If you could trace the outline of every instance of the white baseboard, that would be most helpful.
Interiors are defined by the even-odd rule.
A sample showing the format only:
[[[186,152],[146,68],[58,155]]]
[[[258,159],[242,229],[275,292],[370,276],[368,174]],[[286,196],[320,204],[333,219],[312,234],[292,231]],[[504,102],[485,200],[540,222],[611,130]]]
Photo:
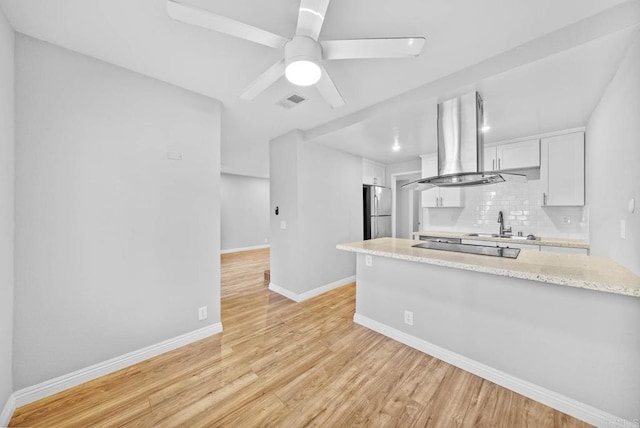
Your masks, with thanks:
[[[298,294],[279,286],[272,282],[269,285],[269,290],[273,291],[296,302],[302,302],[339,287],[346,285],[355,281],[356,277],[354,276],[347,277],[339,280],[305,292],[301,294]]]
[[[639,424],[635,421],[626,420],[542,387],[495,369],[486,365],[413,336],[357,313],[354,316],[354,322],[411,347],[485,379],[588,423],[600,427],[613,427],[638,428]]]
[[[223,332],[222,323],[219,322],[138,350],[102,362],[20,390],[15,392],[15,406],[19,407],[41,399],[70,388],[130,366],[164,353],[208,337]]]
[[[261,249],[270,248],[270,244],[267,244],[263,245],[254,246],[246,247],[242,247],[238,248],[226,249],[220,251],[220,254],[225,254],[239,252],[255,250]]]
[[[272,282],[270,282],[269,285],[269,290],[273,291],[287,298],[296,302],[300,302],[299,295],[288,290],[280,286],[279,286]]]
[[[11,419],[16,408],[16,403],[15,394],[11,394],[6,403],[0,415],[0,428],[4,428],[8,426]]]

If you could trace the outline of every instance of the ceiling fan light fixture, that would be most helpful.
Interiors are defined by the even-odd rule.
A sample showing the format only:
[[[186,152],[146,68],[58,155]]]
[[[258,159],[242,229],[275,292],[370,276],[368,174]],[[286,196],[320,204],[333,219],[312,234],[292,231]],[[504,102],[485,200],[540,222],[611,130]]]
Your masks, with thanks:
[[[320,67],[315,61],[309,60],[298,60],[287,64],[285,71],[285,75],[288,81],[297,86],[308,86],[316,84],[319,80],[322,73]]]
[[[322,74],[322,70],[319,64],[321,57],[321,49],[319,44],[314,40],[305,36],[295,36],[292,40],[285,45],[285,60],[286,64],[285,71],[285,75],[288,81],[298,86],[308,86],[316,84],[320,79]]]
[[[299,0],[298,18],[295,33],[292,39],[287,38],[222,15],[192,6],[182,4],[182,0],[165,0],[168,16],[177,21],[214,31],[276,49],[284,48],[284,57],[271,66],[245,88],[240,95],[240,99],[247,101],[254,99],[269,87],[279,81],[283,75],[293,84],[301,86],[315,85],[319,94],[332,109],[344,106],[345,102],[324,64],[328,60],[406,58],[419,56],[425,43],[425,37],[360,38],[356,39],[318,41],[323,25],[330,0]]]

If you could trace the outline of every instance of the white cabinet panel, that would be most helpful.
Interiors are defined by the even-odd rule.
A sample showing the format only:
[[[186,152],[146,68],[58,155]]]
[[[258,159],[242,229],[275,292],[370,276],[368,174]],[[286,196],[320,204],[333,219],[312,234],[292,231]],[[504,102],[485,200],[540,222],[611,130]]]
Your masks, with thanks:
[[[440,207],[440,193],[438,188],[432,188],[427,190],[422,191],[422,207],[429,208]]]
[[[362,165],[363,169],[363,184],[385,186],[386,176],[386,169],[385,165],[366,159],[363,159]]]
[[[451,187],[447,188],[440,188],[440,207],[464,207],[463,194],[463,189],[459,187]]]
[[[497,151],[496,146],[484,147],[484,171],[493,171],[497,170]]]
[[[464,205],[462,188],[442,188],[434,187],[430,189],[422,191],[422,207],[428,208],[445,207],[463,207]],[[436,154],[422,156],[422,178],[432,177],[438,175],[437,160]]]
[[[503,170],[510,169],[531,168],[540,166],[540,141],[536,138],[535,140],[531,140],[497,146],[498,169]]]
[[[542,190],[541,201],[541,206],[584,206],[585,189],[584,150],[584,132],[578,132],[541,139],[541,162],[540,177]]]
[[[540,166],[540,139],[530,140],[485,147],[484,152],[484,171],[494,171],[516,169],[535,168]]]

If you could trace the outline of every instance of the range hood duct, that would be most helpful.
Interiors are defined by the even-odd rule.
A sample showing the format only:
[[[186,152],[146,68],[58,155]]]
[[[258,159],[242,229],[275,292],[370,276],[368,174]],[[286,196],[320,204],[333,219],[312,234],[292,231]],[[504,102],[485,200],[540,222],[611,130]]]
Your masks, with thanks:
[[[497,172],[484,172],[484,142],[481,130],[484,120],[482,99],[476,91],[445,101],[438,105],[437,126],[438,130],[437,147],[437,154],[438,176],[424,178],[407,184],[402,187],[417,190],[424,190],[434,187],[457,187],[490,184],[507,181],[526,181],[525,175]]]

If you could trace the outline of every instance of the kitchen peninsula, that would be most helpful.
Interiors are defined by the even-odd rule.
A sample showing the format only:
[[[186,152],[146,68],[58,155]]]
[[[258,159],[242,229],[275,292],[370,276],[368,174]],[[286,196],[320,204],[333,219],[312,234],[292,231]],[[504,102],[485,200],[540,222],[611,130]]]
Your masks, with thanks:
[[[554,254],[523,250],[515,259],[415,248],[416,240],[382,238],[373,240],[337,245],[338,249],[357,253],[355,322],[543,403],[599,426],[634,426],[640,415],[640,277],[607,258],[568,254]]]

